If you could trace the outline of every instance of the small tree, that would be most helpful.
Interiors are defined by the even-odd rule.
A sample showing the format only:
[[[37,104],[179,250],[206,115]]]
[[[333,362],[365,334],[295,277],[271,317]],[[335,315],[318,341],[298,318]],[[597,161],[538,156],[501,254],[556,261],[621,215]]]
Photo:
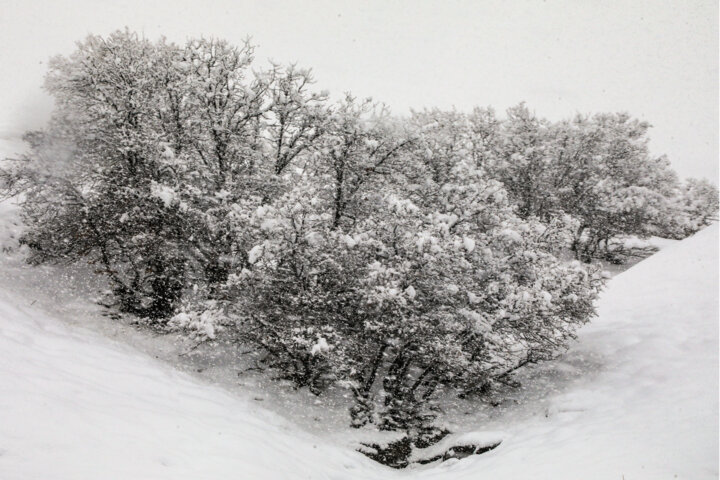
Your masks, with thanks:
[[[8,194],[24,193],[24,213],[28,229],[22,241],[32,247],[31,261],[76,261],[85,259],[100,266],[99,271],[108,277],[119,310],[163,322],[173,314],[189,284],[213,297],[234,265],[247,265],[248,234],[241,221],[245,214],[284,189],[273,173],[270,139],[274,127],[264,117],[294,104],[294,115],[288,114],[287,130],[297,132],[296,123],[314,123],[296,112],[317,110],[321,97],[302,95],[302,74],[289,70],[289,78],[269,73],[252,74],[253,47],[247,43],[239,49],[219,40],[190,40],[184,48],[161,41],[152,43],[126,30],[105,37],[89,36],[71,56],[54,58],[45,86],[55,98],[57,107],[46,131],[28,135],[32,150],[4,173]],[[288,140],[292,145],[294,158],[316,137],[300,137],[283,140],[287,157]],[[298,94],[280,108],[277,92],[286,86]]]
[[[175,179],[166,168],[165,136],[156,112],[163,105],[158,95],[163,79],[161,53],[172,49],[163,42],[153,44],[126,31],[114,33],[106,39],[90,36],[70,58],[58,57],[52,61],[45,87],[55,96],[57,108],[47,131],[29,136],[31,149],[29,154],[18,161],[10,177],[24,194],[24,214],[28,229],[21,241],[32,248],[31,261],[75,261],[83,257],[98,265],[109,280],[119,306],[124,311],[155,319],[164,317],[171,313],[184,285],[187,243],[184,239],[193,228],[194,216],[182,213],[167,184]]]
[[[411,445],[426,445],[439,438],[433,403],[439,393],[479,391],[523,362],[550,359],[594,312],[592,303],[601,279],[578,264],[562,266],[549,251],[557,243],[556,232],[536,223],[528,223],[514,216],[500,183],[484,180],[482,172],[466,161],[458,161],[441,185],[403,192],[404,182],[393,183],[387,175],[383,188],[364,193],[363,216],[337,229],[333,203],[323,202],[324,176],[311,178],[277,203],[259,210],[255,221],[267,234],[250,252],[251,267],[231,276],[232,308],[242,336],[260,346],[267,353],[266,362],[300,385],[319,393],[330,382],[340,382],[352,391],[354,403],[351,409],[352,426],[374,425],[381,430],[404,430]]]
[[[550,122],[534,115],[523,103],[507,111],[507,118],[503,121],[488,168],[493,177],[501,181],[505,186],[511,199],[517,206],[517,213],[522,218],[535,217],[547,222],[552,217],[556,215],[559,209],[556,184],[557,180],[557,168],[555,160],[559,157],[558,149],[559,145],[553,141]]]
[[[718,219],[718,188],[706,179],[690,179],[686,180],[678,189],[666,214],[665,219],[660,225],[661,232],[670,238],[684,238],[695,233]]]
[[[318,140],[325,130],[328,113],[326,104],[328,92],[313,92],[309,90],[314,81],[309,70],[300,69],[293,65],[283,70],[276,65],[272,72],[273,80],[270,84],[270,105],[268,109],[269,118],[267,127],[269,142],[273,149],[274,169],[276,174],[281,174],[291,163],[305,152],[308,152],[318,145]]]
[[[381,180],[397,170],[397,164],[402,154],[412,142],[411,138],[398,123],[393,121],[384,106],[374,104],[370,98],[360,102],[348,94],[335,108],[327,123],[326,133],[320,146],[321,150],[314,173],[326,192],[318,194],[325,198],[329,197],[332,214],[332,228],[336,229],[358,221],[366,214],[362,211],[365,196],[383,184]]]
[[[486,163],[489,174],[505,184],[521,218],[537,218],[544,222],[570,215],[577,222],[571,246],[577,258],[589,262],[592,258],[607,256],[609,241],[620,235],[634,235],[643,237],[660,232],[663,219],[671,210],[670,206],[677,187],[677,178],[665,157],[652,157],[647,148],[649,124],[632,119],[626,114],[601,114],[591,117],[577,116],[573,120],[554,123],[538,119],[522,105],[508,111],[508,117],[500,125],[499,140]]]

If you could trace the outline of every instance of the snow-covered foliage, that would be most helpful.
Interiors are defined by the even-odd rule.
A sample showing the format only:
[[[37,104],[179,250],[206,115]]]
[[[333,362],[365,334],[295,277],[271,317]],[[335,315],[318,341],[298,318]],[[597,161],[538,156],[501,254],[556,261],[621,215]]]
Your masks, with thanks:
[[[680,185],[677,193],[673,198],[666,221],[662,225],[660,232],[664,237],[680,239],[684,238],[697,232],[706,226],[718,220],[718,187],[706,179],[694,179],[690,178]]]
[[[427,111],[414,114],[413,120],[424,134],[423,151],[426,157],[437,157],[430,172],[437,178],[445,167],[445,159],[460,155],[472,158],[477,166],[483,168],[487,176],[500,181],[504,185],[521,218],[537,218],[544,223],[568,214],[575,223],[571,245],[577,258],[585,261],[609,256],[608,246],[613,238],[624,235],[645,237],[656,235],[684,238],[706,225],[717,216],[717,188],[707,181],[689,180],[684,184],[680,183],[665,157],[652,157],[647,149],[649,124],[632,119],[626,114],[600,114],[588,117],[578,116],[570,120],[551,122],[535,115],[523,103],[508,110],[506,118],[498,119],[492,109],[477,109],[466,115],[455,112]]]
[[[186,288],[200,284],[212,294],[217,283],[225,281],[230,261],[244,262],[244,233],[232,230],[270,187],[256,184],[265,177],[254,175],[262,147],[258,124],[268,105],[266,82],[251,75],[252,46],[236,48],[218,40],[191,40],[184,48],[161,41],[154,44],[127,31],[114,33],[107,38],[90,36],[71,57],[53,59],[45,86],[57,100],[57,108],[46,131],[27,134],[32,151],[18,162],[6,185],[11,193],[23,192],[28,229],[22,241],[33,249],[31,261],[72,261],[83,258],[95,264],[111,281],[117,304],[122,311],[162,321],[172,316]]]
[[[58,105],[46,130],[25,135],[31,151],[2,172],[3,195],[19,195],[27,228],[20,242],[29,247],[31,263],[89,261],[110,283],[113,306],[126,313],[151,319],[152,327],[180,332],[198,341],[214,341],[222,337],[264,353],[263,365],[319,395],[330,385],[340,385],[352,392],[351,425],[405,432],[404,444],[422,449],[445,434],[433,424],[437,395],[482,395],[520,366],[552,358],[566,347],[578,327],[594,316],[593,302],[604,280],[595,267],[557,259],[557,252],[571,245],[580,261],[618,252],[617,238],[663,234],[680,237],[696,231],[717,215],[717,188],[694,180],[681,185],[665,159],[648,155],[646,125],[623,114],[605,114],[553,123],[537,117],[521,104],[499,120],[491,109],[476,109],[470,114],[434,110],[415,113],[408,119],[392,117],[383,105],[349,96],[331,105],[326,92],[314,92],[310,70],[273,65],[265,71],[253,68],[253,45],[234,46],[217,39],[189,40],[185,46],[147,40],[122,30],[104,38],[90,35],[71,56],[53,59],[45,85]]]
[[[390,138],[386,127],[382,139],[367,143],[357,139],[379,128],[368,111],[370,129],[358,131],[346,125],[358,126],[358,110],[342,106],[344,131],[351,138],[334,140],[340,145],[331,155],[332,170],[326,175],[326,159],[318,158],[305,169],[319,174],[305,177],[288,193],[256,212],[254,226],[263,233],[250,251],[253,266],[234,273],[226,293],[242,338],[263,348],[269,366],[280,369],[286,378],[319,393],[332,381],[351,389],[355,403],[351,410],[353,427],[373,424],[381,430],[407,430],[412,444],[428,441],[440,432],[433,426],[433,396],[441,390],[467,394],[489,389],[493,381],[522,364],[551,358],[593,314],[592,302],[602,279],[595,271],[577,263],[564,265],[550,253],[558,246],[561,230],[516,217],[500,183],[489,179],[465,156],[444,160],[452,163],[437,182],[427,176],[424,185],[413,184],[410,178],[420,178],[431,166],[426,158],[411,156],[414,145]],[[390,153],[404,160],[394,162]]]

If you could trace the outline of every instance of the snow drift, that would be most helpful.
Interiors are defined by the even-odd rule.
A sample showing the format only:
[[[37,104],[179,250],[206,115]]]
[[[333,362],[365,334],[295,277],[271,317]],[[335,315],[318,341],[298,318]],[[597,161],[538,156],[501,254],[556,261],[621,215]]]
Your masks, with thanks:
[[[671,246],[611,280],[601,299],[599,318],[581,331],[578,344],[567,354],[564,362],[585,365],[588,371],[573,382],[557,378],[543,414],[507,415],[496,420],[492,430],[503,429],[503,444],[486,454],[400,472],[379,466],[357,453],[301,430],[287,420],[229,392],[196,379],[127,346],[65,322],[61,308],[51,311],[32,305],[31,287],[11,280],[0,264],[0,473],[0,479],[142,479],[223,478],[281,479],[298,478],[331,479],[414,477],[422,478],[557,479],[605,479],[718,478],[718,419],[718,228],[715,224],[691,238]],[[469,430],[490,430],[489,425],[472,425]]]

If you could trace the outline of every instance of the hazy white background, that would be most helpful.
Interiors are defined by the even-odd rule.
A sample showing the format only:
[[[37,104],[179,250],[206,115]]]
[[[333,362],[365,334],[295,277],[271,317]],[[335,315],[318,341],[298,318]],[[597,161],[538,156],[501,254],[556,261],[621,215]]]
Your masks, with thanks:
[[[653,123],[651,148],[655,154],[667,153],[680,175],[705,176],[718,181],[718,7],[716,1],[602,1],[580,0],[558,1],[349,1],[327,0],[281,1],[198,1],[0,0],[0,138],[43,125],[52,105],[40,87],[49,56],[73,51],[74,43],[90,33],[106,34],[125,25],[154,39],[162,34],[177,42],[199,35],[221,37],[237,43],[249,34],[259,46],[257,60],[295,61],[314,70],[320,86],[337,95],[346,91],[384,101],[398,114],[426,106],[466,110],[476,105],[490,105],[501,111],[523,100],[540,115],[556,120],[578,112],[625,111]]]

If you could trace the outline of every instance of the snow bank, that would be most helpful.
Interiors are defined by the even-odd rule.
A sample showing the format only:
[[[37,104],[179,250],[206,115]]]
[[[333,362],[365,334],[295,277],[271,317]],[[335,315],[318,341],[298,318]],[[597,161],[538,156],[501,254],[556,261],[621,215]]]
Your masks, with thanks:
[[[365,478],[382,473],[383,468],[353,451],[335,446],[303,432],[282,418],[214,386],[202,383],[130,348],[82,329],[68,327],[49,314],[28,306],[31,302],[0,290],[0,478],[4,480],[63,479],[292,479],[309,478],[326,479]]]
[[[586,365],[588,369],[579,381],[569,387],[559,382],[549,388],[565,391],[552,396],[544,415],[515,422],[510,418],[500,418],[506,437],[498,448],[479,457],[469,457],[448,468],[456,479],[477,478],[478,473],[492,480],[529,478],[542,479],[718,479],[718,225],[714,224],[689,239],[665,246],[663,250],[612,279],[600,300],[599,318],[581,331],[578,344],[568,352],[566,365]]]
[[[505,435],[500,432],[492,432],[481,431],[477,432],[469,432],[457,435],[452,433],[436,444],[426,448],[414,450],[410,458],[410,462],[419,462],[426,461],[440,457],[447,453],[451,448],[464,447],[472,447],[475,451],[494,447],[501,443]]]

